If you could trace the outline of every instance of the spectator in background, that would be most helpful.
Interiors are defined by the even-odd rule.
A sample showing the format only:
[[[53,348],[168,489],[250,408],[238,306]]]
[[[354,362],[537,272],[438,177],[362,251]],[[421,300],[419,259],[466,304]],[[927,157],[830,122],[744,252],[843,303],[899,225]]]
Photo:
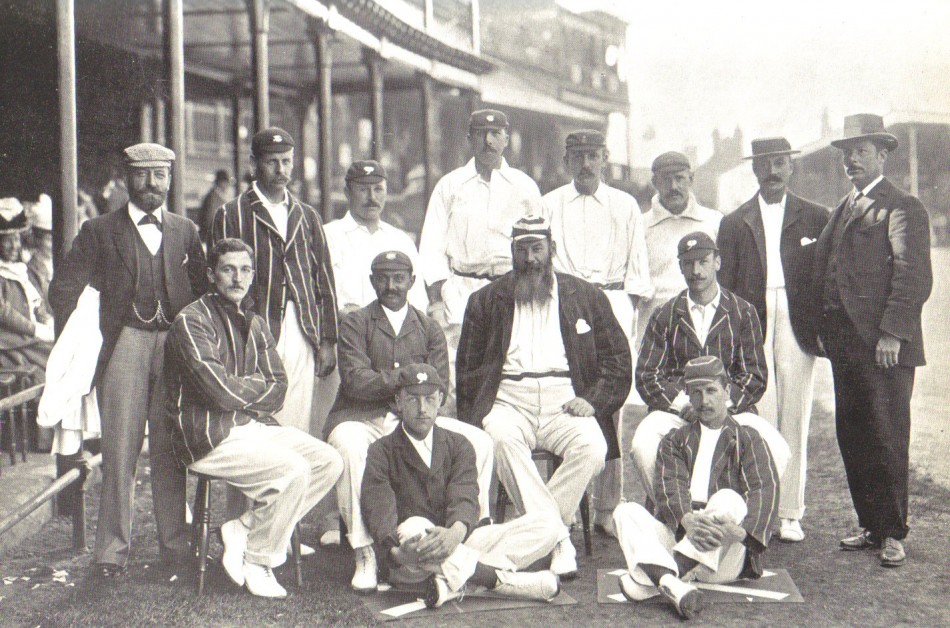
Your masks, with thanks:
[[[215,172],[213,185],[203,198],[198,219],[199,230],[203,242],[207,242],[211,229],[211,225],[215,212],[232,197],[231,191],[232,179],[228,170],[220,169]]]
[[[105,214],[125,207],[129,201],[129,195],[122,169],[117,165],[112,167],[110,178],[100,193],[101,198],[98,204],[98,214]]]
[[[77,192],[77,225],[81,227],[83,223],[99,215],[98,209],[91,195],[81,187]]]
[[[47,195],[41,194],[37,203],[33,205],[31,221],[32,225],[32,242],[31,257],[27,265],[31,280],[39,287],[44,299],[48,300],[49,286],[53,273],[52,199]]]

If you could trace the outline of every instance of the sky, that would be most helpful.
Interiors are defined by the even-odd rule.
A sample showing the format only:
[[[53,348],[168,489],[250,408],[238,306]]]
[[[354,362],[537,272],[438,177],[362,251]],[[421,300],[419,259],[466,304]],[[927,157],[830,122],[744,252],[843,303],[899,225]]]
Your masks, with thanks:
[[[651,0],[601,0],[601,7],[629,20],[627,70],[632,102],[631,131],[633,165],[646,166],[660,151],[695,148],[701,162],[711,154],[713,129],[730,136],[740,126],[746,145],[754,137],[784,135],[797,147],[821,140],[823,110],[827,109],[833,133],[840,133],[845,114],[867,112],[885,115],[908,110],[950,115],[950,0],[821,0],[774,2],[742,0],[684,0],[674,3]],[[598,0],[561,0],[563,5],[595,6]]]

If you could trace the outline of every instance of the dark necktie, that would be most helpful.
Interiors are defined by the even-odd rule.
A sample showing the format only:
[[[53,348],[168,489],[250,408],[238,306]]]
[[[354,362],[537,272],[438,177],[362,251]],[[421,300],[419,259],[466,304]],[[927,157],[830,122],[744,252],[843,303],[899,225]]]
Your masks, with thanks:
[[[162,224],[157,218],[154,214],[147,213],[139,220],[138,225],[146,225],[151,224],[155,226],[159,231],[162,231]]]

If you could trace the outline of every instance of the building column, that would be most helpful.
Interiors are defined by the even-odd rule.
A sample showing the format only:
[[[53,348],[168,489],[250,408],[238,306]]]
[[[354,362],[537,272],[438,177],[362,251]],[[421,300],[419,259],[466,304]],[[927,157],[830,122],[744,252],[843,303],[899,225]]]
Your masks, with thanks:
[[[54,272],[58,272],[78,230],[77,223],[78,163],[76,89],[75,30],[74,0],[56,0],[56,25],[58,73],[60,151],[61,185],[58,206],[61,210],[53,212]]]
[[[311,102],[307,97],[307,90],[303,90],[296,100],[294,106],[297,122],[295,133],[294,168],[297,180],[301,182],[299,196],[306,204],[311,204],[311,187],[306,178],[305,167],[305,161],[310,150],[309,139],[306,133],[308,115]]]
[[[469,113],[479,109],[481,102],[481,96],[479,92],[473,89],[464,91],[469,109]]]
[[[172,212],[182,215],[186,214],[184,199],[185,146],[184,95],[183,0],[164,0],[163,51],[164,64],[167,74],[167,83],[169,87],[169,105],[167,109],[166,127],[168,131],[168,147],[175,152],[176,158],[172,165],[172,175],[169,193],[169,208]]]
[[[247,0],[248,5],[253,75],[255,133],[269,126],[269,80],[268,41],[270,6],[269,0]]]
[[[434,94],[435,88],[433,79],[425,73],[419,73],[420,85],[422,121],[422,137],[423,159],[425,178],[424,199],[429,200],[435,184],[437,147],[435,145],[434,138],[436,126]]]
[[[918,152],[917,129],[912,123],[908,127],[908,153],[909,181],[910,193],[919,198],[919,165]]]
[[[235,180],[234,184],[236,197],[243,191],[243,176],[241,152],[242,152],[242,140],[240,132],[241,128],[241,102],[243,87],[241,80],[236,80],[232,88],[231,99],[231,123],[232,159],[233,175]]]
[[[364,48],[363,55],[363,60],[368,72],[372,125],[372,159],[379,161],[382,154],[384,130],[384,81],[383,60],[376,51]]]
[[[315,60],[317,67],[317,121],[319,142],[318,147],[318,178],[320,193],[320,208],[323,221],[327,222],[333,219],[333,212],[331,194],[333,161],[332,150],[332,57],[330,42],[331,32],[325,23],[319,20],[311,20],[308,30],[314,50]]]

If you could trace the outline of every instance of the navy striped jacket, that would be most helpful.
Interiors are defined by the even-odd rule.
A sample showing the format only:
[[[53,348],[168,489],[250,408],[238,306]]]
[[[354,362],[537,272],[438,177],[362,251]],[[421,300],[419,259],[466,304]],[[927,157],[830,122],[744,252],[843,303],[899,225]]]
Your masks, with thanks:
[[[228,436],[231,428],[255,420],[268,424],[278,425],[271,415],[282,407],[287,387],[287,379],[283,365],[276,351],[276,342],[261,317],[248,310],[241,310],[212,290],[183,309],[176,317],[166,338],[164,354],[164,372],[167,391],[166,420],[172,422],[173,446],[177,457],[184,466],[202,458]]]
[[[227,237],[240,238],[255,250],[255,278],[249,293],[256,305],[255,311],[265,318],[274,337],[279,339],[284,312],[288,298],[295,301],[302,331],[316,351],[322,341],[337,342],[337,309],[329,251],[319,214],[313,208],[299,201],[288,192],[289,204],[287,240],[282,239],[268,212],[251,186],[237,197],[217,210],[212,224],[209,248],[216,242]]]
[[[768,372],[764,354],[763,334],[755,307],[720,286],[721,298],[705,342],[701,344],[692,324],[688,309],[686,290],[655,310],[650,320],[642,342],[635,373],[636,390],[651,410],[668,411],[676,395],[685,389],[683,377],[686,362],[697,357],[711,355],[721,358],[730,381],[731,412],[755,412],[755,404],[762,396],[766,388]]]

